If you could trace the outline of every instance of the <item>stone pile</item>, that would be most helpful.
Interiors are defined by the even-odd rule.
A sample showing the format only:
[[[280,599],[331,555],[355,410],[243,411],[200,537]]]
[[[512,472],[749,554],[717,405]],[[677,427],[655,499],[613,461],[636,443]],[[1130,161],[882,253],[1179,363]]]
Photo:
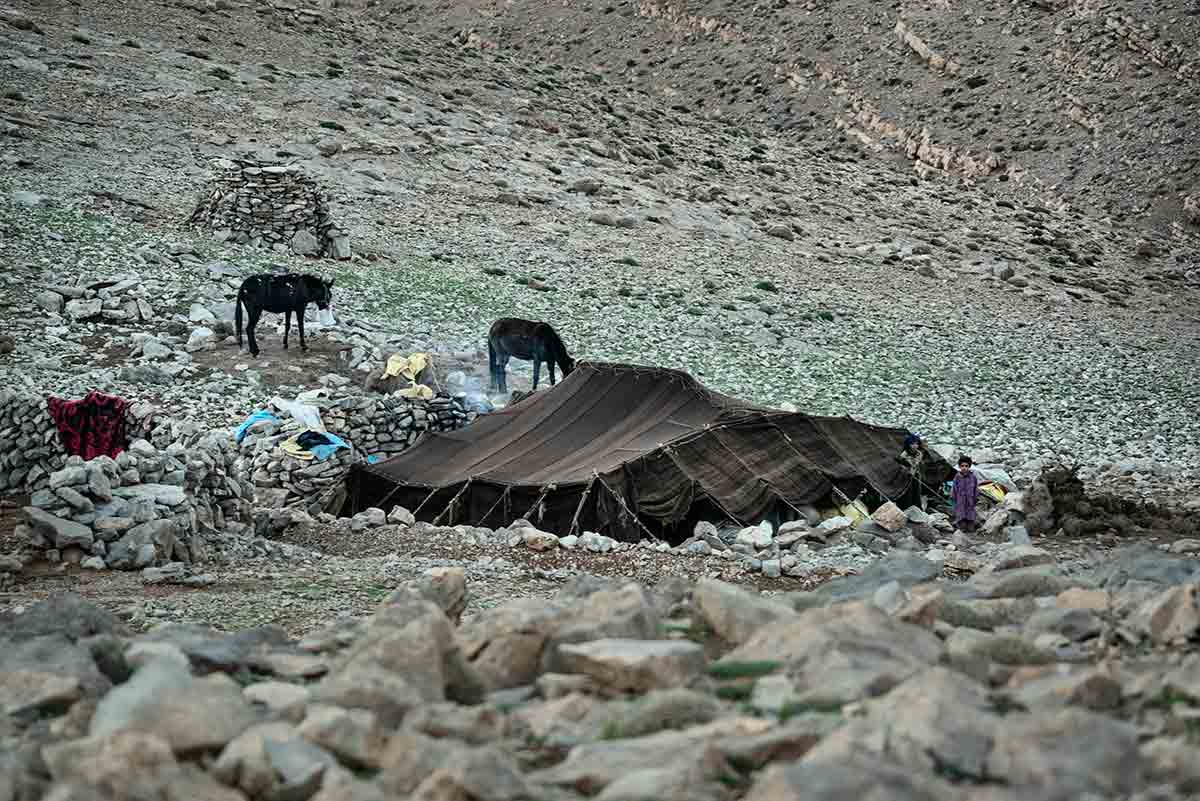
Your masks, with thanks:
[[[206,533],[239,526],[248,517],[253,496],[253,486],[232,472],[237,452],[226,432],[202,432],[192,425],[168,420],[156,427],[151,440],[137,439],[114,460],[106,455],[86,462],[76,455],[68,458],[64,467],[48,475],[48,486],[33,493],[24,513],[27,522],[16,532],[35,551],[42,551],[50,561],[64,561],[96,569],[139,569],[165,562],[202,562],[207,558]]]
[[[317,400],[325,429],[345,441],[351,448],[338,448],[325,460],[301,460],[285,452],[279,445],[302,429],[302,424],[294,420],[260,421],[250,427],[240,445],[241,474],[249,477],[256,486],[258,507],[272,509],[299,508],[311,515],[339,510],[343,498],[344,479],[352,463],[373,457],[388,458],[406,449],[423,433],[455,430],[468,424],[476,416],[466,411],[458,400],[440,396],[429,400],[388,397],[349,396],[330,400]]]
[[[316,183],[296,166],[241,160],[217,159],[212,165],[218,173],[211,188],[190,217],[190,222],[202,224],[214,230],[218,239],[307,256],[326,256],[338,259],[349,259],[351,255],[348,233],[333,222],[329,205]]]
[[[904,511],[888,502],[867,519],[857,522],[842,516],[823,519],[812,509],[812,517],[785,523],[776,530],[769,521],[745,527],[701,521],[695,525],[693,535],[674,547],[665,541],[645,539],[635,543],[622,542],[591,531],[551,533],[522,518],[498,529],[458,524],[446,518],[436,523],[416,522],[409,510],[396,506],[389,512],[371,507],[349,518],[321,517],[322,521],[354,532],[390,525],[409,526],[416,532],[436,532],[440,541],[458,540],[465,546],[542,551],[585,551],[593,553],[628,553],[651,550],[715,562],[724,574],[807,579],[827,574],[861,571],[888,555],[903,554],[926,560],[933,575],[945,570],[957,575],[969,575],[979,570],[993,551],[1013,545],[1030,545],[1032,541],[1025,525],[1023,492],[1009,493],[1005,502],[981,518],[983,533],[1007,539],[1001,544],[977,542],[956,529],[942,513],[927,514],[914,507]],[[279,516],[274,525],[279,529],[304,521]]]
[[[527,597],[479,608],[462,567],[435,567],[397,587],[366,617],[337,619],[297,640],[275,625],[232,632],[169,622],[139,634],[73,594],[60,594],[0,620],[0,787],[13,799],[213,798],[336,801],[408,799],[682,801],[883,798],[913,801],[1019,801],[1076,798],[1182,801],[1200,790],[1200,754],[1193,731],[1200,706],[1200,616],[1196,611],[1200,564],[1142,547],[1121,550],[1086,576],[1067,576],[1046,552],[1017,545],[966,582],[940,581],[911,556],[894,557],[816,590],[767,597],[712,578],[645,583],[580,574],[549,597]]]
[[[34,393],[0,390],[0,492],[15,493],[28,493],[47,488],[51,473],[64,467],[68,456],[62,446],[59,433],[48,413],[46,396]],[[147,432],[152,424],[153,407],[146,404],[132,404],[126,412],[126,428],[131,437]]]
[[[1200,193],[1184,195],[1182,202],[1182,207],[1185,220],[1194,225],[1200,226]]]
[[[138,275],[120,274],[84,285],[44,285],[33,297],[38,306],[51,314],[64,316],[72,321],[102,321],[118,323],[156,320],[155,310],[150,301],[151,294]]]

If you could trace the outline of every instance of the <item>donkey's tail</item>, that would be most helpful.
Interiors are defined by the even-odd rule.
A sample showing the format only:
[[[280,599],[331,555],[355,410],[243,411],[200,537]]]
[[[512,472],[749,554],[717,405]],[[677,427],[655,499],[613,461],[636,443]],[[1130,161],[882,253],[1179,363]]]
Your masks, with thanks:
[[[235,319],[236,333],[240,350],[243,342],[243,323],[242,310],[244,294],[244,287],[240,287],[238,293],[235,303]]]

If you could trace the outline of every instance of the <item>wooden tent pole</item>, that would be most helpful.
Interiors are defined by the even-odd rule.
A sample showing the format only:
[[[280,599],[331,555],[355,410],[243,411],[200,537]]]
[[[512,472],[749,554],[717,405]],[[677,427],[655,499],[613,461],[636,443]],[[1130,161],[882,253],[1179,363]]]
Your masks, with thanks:
[[[653,534],[642,522],[629,508],[622,497],[620,496],[597,474],[596,477],[600,482],[618,502],[628,515],[629,514],[642,530],[652,539],[657,542],[661,542],[660,538]]]
[[[593,475],[586,486],[579,503],[574,513],[571,525],[568,531],[568,536],[573,535],[578,526],[578,521],[584,505],[589,495],[593,485],[598,476],[598,471],[594,470]]]
[[[473,477],[469,477],[468,479],[439,515],[430,524],[436,526],[442,518],[447,512],[451,512],[453,508],[459,499],[467,490],[473,481]],[[453,519],[451,515],[451,520]]]
[[[556,484],[548,484],[543,486],[537,498],[522,517],[522,519],[529,520],[529,517],[544,499],[547,493],[551,490],[556,488]]]
[[[479,525],[482,526],[491,514],[500,504],[506,500],[511,490],[511,485],[506,485],[503,493],[479,521]]]
[[[438,492],[440,488],[434,487],[413,512],[414,518],[431,498]],[[396,489],[399,489],[399,483]]]

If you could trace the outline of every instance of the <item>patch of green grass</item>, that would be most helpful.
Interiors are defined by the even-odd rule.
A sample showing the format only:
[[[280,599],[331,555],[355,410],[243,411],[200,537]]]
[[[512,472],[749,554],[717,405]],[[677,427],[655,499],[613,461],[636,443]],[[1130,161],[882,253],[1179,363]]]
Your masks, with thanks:
[[[1025,707],[1007,695],[995,695],[990,700],[990,705],[993,712],[998,716],[1003,717],[1013,712],[1019,712],[1026,711]]]
[[[382,585],[370,585],[365,590],[366,595],[374,602],[382,602],[388,598],[395,588],[390,586]]]
[[[753,692],[753,684],[745,682],[730,684],[724,684],[715,688],[715,695],[723,700],[734,701],[744,701],[749,699]]]
[[[686,639],[702,644],[708,641],[714,634],[702,621],[696,620],[692,620],[690,624],[686,627],[679,627],[679,630],[683,632]]]
[[[1146,708],[1161,709],[1169,710],[1178,704],[1192,705],[1191,699],[1185,695],[1168,686],[1163,688],[1155,695],[1148,697],[1144,705]]]
[[[1193,746],[1200,745],[1200,720],[1193,718],[1188,718],[1183,721],[1183,732],[1185,740]]]
[[[780,710],[778,716],[781,723],[799,715],[808,714],[841,714],[843,704],[839,702],[825,701],[813,701],[803,702],[797,701],[786,703]]]
[[[708,666],[708,674],[714,678],[723,679],[755,678],[771,674],[783,666],[783,662],[774,660],[762,660],[762,661],[734,662],[717,662]]]
[[[600,740],[611,740],[624,739],[625,736],[622,721],[614,719],[612,719],[605,722],[601,730],[599,737]]]

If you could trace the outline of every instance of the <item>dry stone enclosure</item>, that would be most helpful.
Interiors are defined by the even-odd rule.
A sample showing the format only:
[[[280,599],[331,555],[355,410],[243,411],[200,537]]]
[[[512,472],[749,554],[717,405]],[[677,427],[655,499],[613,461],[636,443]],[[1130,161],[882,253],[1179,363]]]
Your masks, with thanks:
[[[333,222],[329,202],[314,179],[307,175],[296,165],[285,165],[243,160],[215,159],[211,165],[217,176],[188,221],[211,228],[218,239],[300,255],[347,259],[351,256],[349,234]]]
[[[24,513],[27,523],[20,536],[36,550],[44,551],[51,562],[70,561],[94,569],[138,569],[168,560],[183,562],[205,561],[205,533],[237,526],[248,517],[254,488],[247,480],[237,477],[232,470],[237,454],[228,431],[208,431],[190,422],[168,420],[161,421],[147,439],[138,437],[115,459],[103,455],[86,462],[78,456],[68,456],[63,467],[49,474],[46,487],[33,493]]]
[[[404,450],[426,431],[450,431],[463,427],[477,416],[466,410],[458,399],[439,397],[428,400],[388,397],[380,398],[349,396],[322,403],[322,420],[328,431],[342,438],[350,445],[350,449],[339,449],[327,460],[302,461],[289,455],[279,445],[300,429],[295,421],[262,421],[250,426],[240,444],[241,462],[240,473],[253,481],[259,506],[273,509],[298,508],[315,515],[323,511],[336,513],[344,500],[344,479],[353,462],[371,457],[388,458]]]

